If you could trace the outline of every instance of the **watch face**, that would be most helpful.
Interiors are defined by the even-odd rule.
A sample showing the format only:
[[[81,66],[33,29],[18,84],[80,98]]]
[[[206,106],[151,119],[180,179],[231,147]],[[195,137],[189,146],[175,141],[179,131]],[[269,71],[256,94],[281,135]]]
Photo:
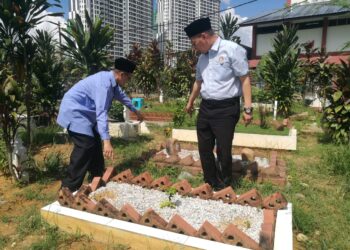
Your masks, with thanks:
[[[252,109],[250,108],[244,108],[244,112],[248,114],[250,114],[252,111]]]

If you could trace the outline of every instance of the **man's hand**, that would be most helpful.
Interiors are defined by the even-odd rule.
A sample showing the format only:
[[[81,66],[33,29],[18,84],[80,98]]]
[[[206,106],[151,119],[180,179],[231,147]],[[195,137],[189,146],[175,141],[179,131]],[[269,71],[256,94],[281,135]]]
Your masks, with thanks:
[[[186,106],[185,108],[185,112],[186,112],[191,115],[192,115],[193,109],[193,102],[191,102],[189,101]]]
[[[137,117],[138,121],[142,122],[144,119],[143,115],[142,114],[139,110],[136,110],[135,113]]]
[[[113,161],[114,155],[113,148],[111,144],[110,140],[104,140],[103,151],[104,158],[105,157],[109,159],[112,159]]]
[[[245,123],[245,126],[247,126],[251,123],[253,116],[252,118],[252,114],[248,114],[244,112],[243,113],[243,119]]]

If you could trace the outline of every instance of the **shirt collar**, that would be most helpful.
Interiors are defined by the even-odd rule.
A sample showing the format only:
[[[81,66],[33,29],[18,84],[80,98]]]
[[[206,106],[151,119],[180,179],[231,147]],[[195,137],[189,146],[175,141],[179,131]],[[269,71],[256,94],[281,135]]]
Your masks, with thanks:
[[[117,84],[115,79],[113,70],[111,71],[110,72],[110,81],[112,85],[112,87],[115,87]]]
[[[218,37],[210,49],[212,51],[218,51],[219,49],[220,44],[221,40],[221,39],[222,38]]]

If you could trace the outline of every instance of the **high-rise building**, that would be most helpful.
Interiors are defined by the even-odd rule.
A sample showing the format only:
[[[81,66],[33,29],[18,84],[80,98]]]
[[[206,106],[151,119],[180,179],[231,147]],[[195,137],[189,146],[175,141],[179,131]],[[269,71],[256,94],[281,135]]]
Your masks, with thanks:
[[[151,41],[153,37],[152,30],[152,21],[153,9],[152,0],[70,0],[70,4],[69,19],[73,19],[77,13],[82,17],[83,25],[86,29],[86,24],[84,12],[85,8],[93,20],[96,18],[100,18],[104,25],[109,25],[114,31],[114,36],[111,45],[108,49],[110,56],[115,57],[123,56],[128,53],[131,47],[134,43],[138,43],[142,46],[147,46]],[[148,27],[143,29],[142,27]]]
[[[201,17],[210,17],[213,30],[218,32],[219,22],[220,0],[157,0],[157,17],[158,31],[157,38],[160,44],[161,49],[164,50],[166,41],[168,40],[172,43],[174,51],[183,51],[189,49],[191,46],[190,42],[184,31],[184,27],[192,21]]]

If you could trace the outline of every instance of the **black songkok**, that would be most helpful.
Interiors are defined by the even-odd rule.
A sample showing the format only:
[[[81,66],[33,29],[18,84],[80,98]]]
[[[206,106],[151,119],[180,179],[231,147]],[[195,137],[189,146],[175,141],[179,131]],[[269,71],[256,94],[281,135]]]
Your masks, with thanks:
[[[127,59],[123,58],[119,58],[115,59],[115,69],[117,69],[124,72],[129,73],[133,73],[136,67],[136,64],[133,62]]]
[[[204,18],[198,19],[189,24],[188,26],[184,28],[184,30],[189,38],[201,33],[212,29],[210,20],[207,16],[207,18]]]

